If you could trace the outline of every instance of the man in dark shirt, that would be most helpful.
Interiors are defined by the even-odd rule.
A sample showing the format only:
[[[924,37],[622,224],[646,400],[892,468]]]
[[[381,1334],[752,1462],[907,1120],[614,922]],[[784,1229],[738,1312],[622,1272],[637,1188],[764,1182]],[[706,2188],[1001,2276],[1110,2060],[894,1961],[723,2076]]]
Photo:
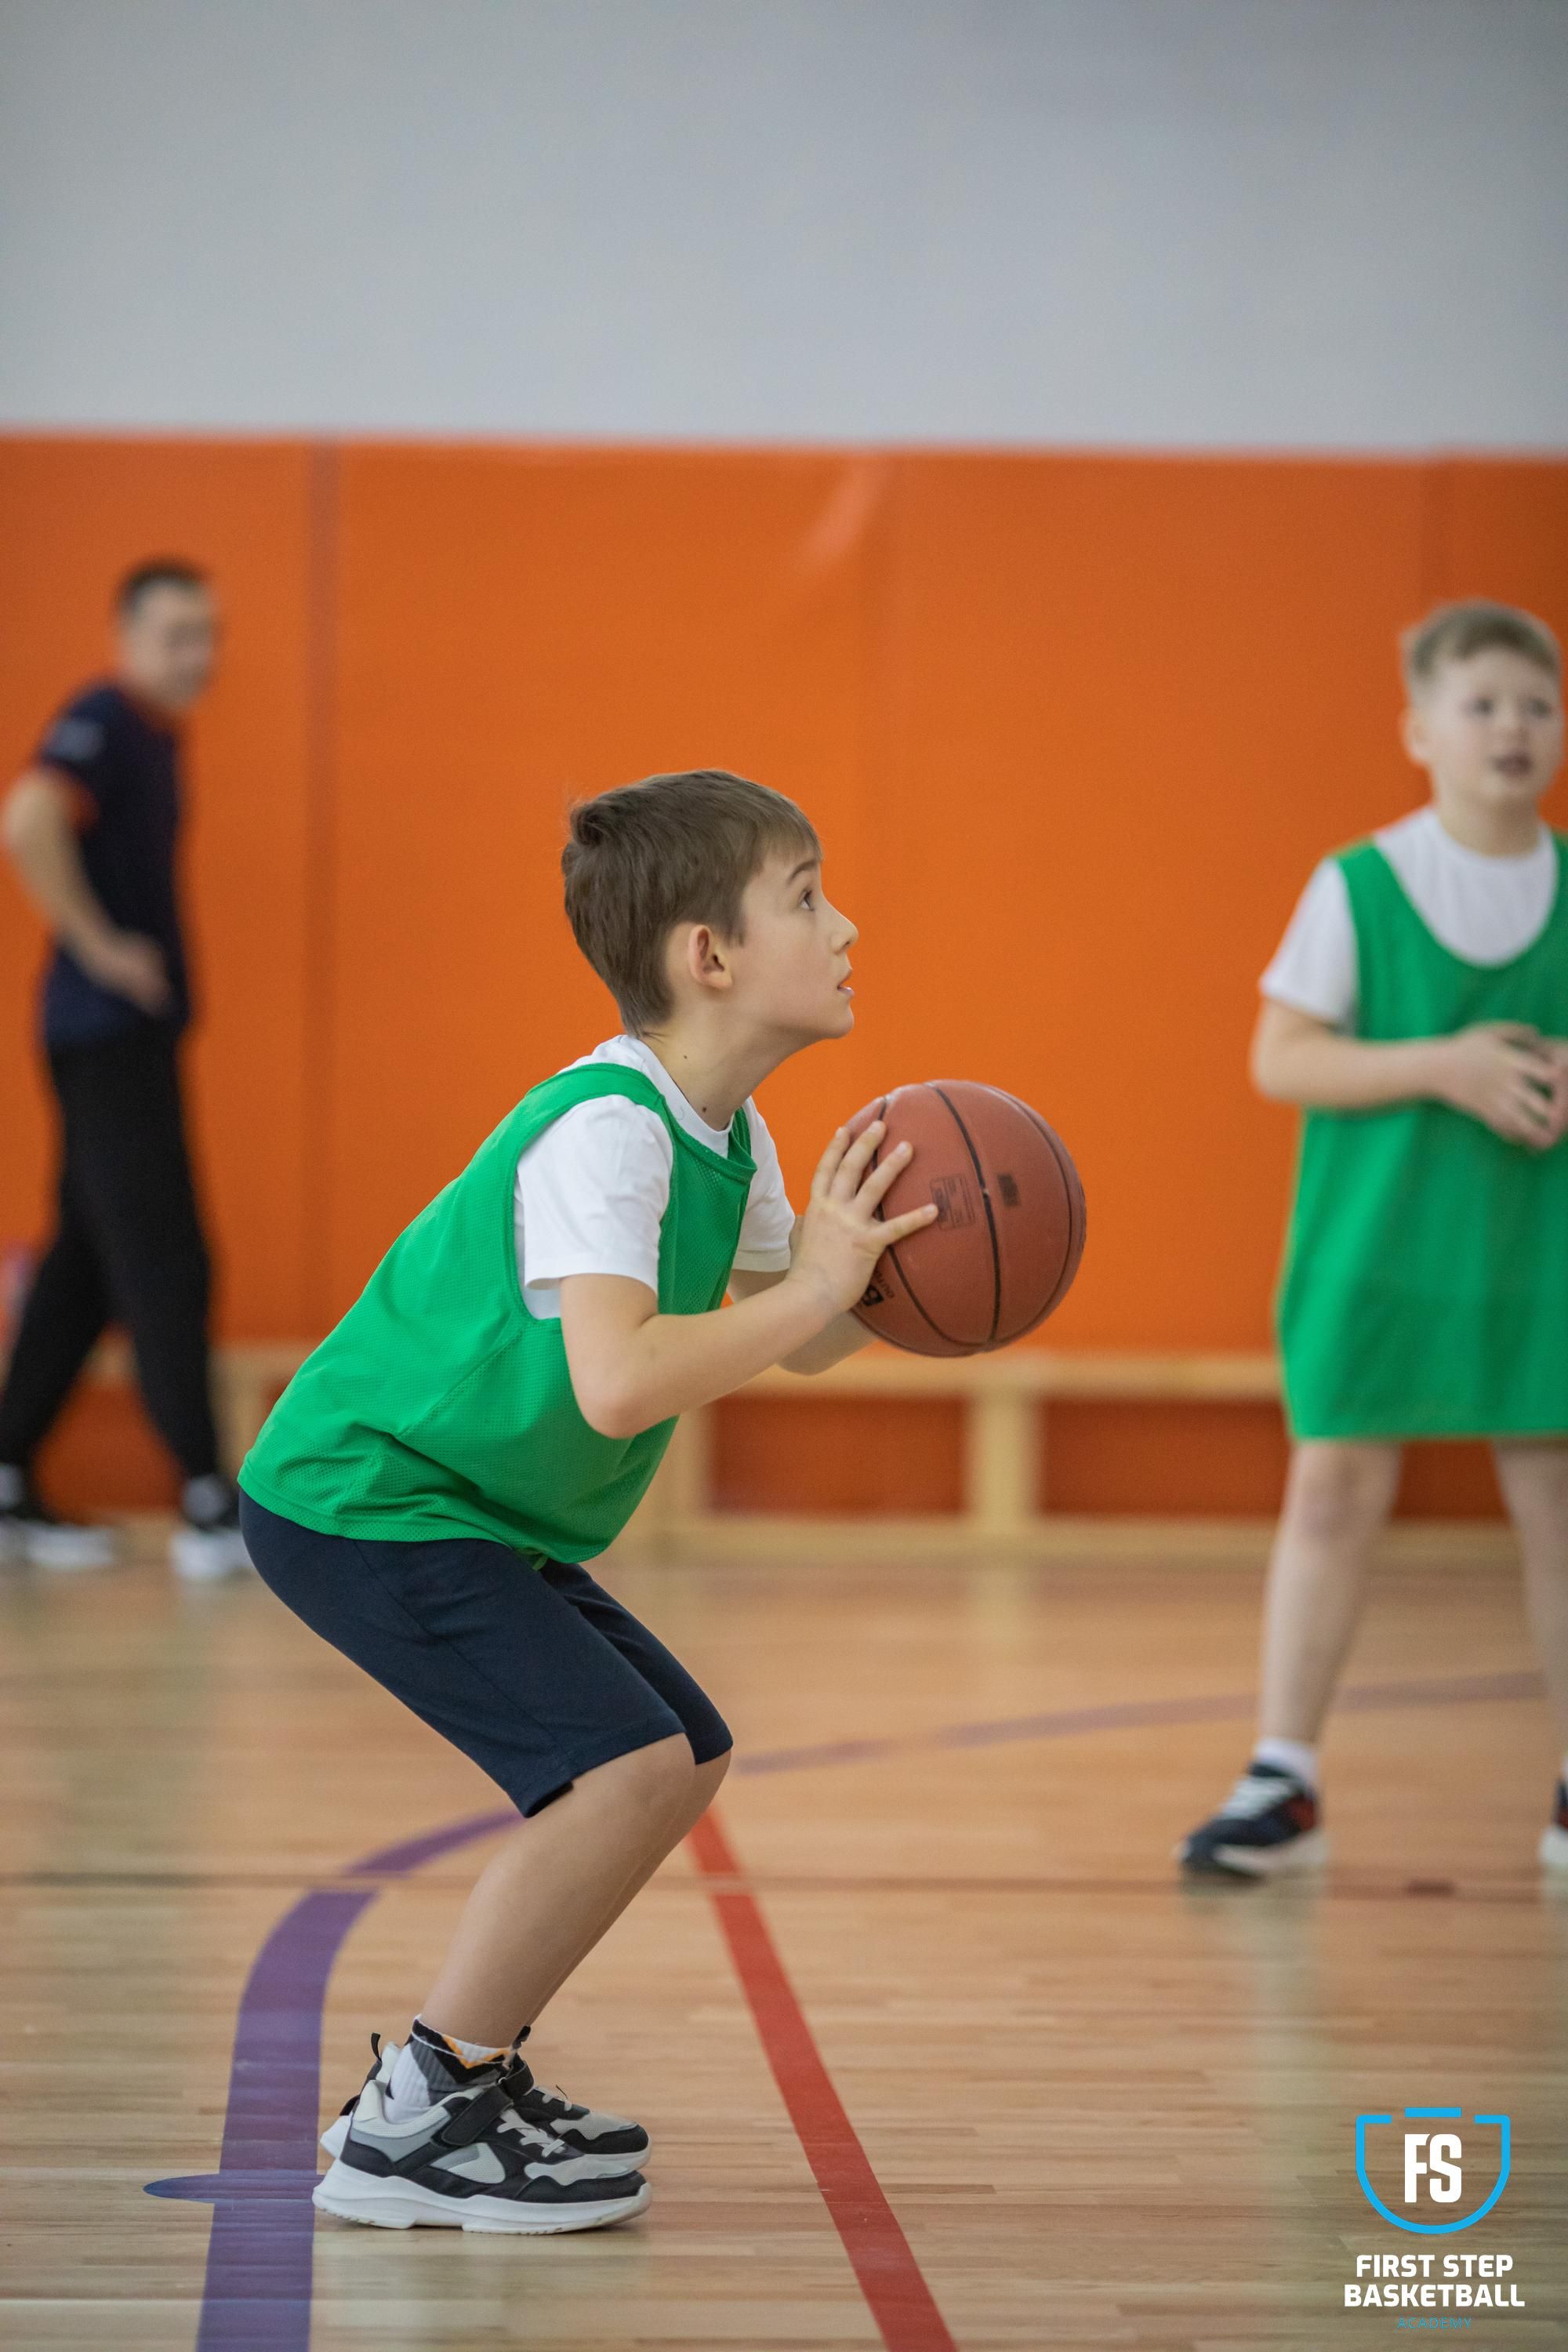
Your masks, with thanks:
[[[174,868],[181,796],[176,720],[210,682],[218,636],[214,601],[203,573],[173,559],[142,564],[121,583],[116,602],[116,675],[76,696],[58,716],[4,807],[4,842],[54,935],[42,992],[43,1039],[60,1111],[62,1143],[58,1227],[25,1303],[0,1402],[0,1549],[59,1569],[105,1565],[114,1555],[107,1529],[57,1520],[37,1495],[32,1458],[106,1324],[128,1328],[149,1412],[184,1473],[183,1521],[174,1538],[174,1564],[187,1577],[217,1576],[247,1565],[231,1483],[220,1474],[210,1398],[206,1328],[209,1265],[184,1140],[177,1054],[191,1006]]]

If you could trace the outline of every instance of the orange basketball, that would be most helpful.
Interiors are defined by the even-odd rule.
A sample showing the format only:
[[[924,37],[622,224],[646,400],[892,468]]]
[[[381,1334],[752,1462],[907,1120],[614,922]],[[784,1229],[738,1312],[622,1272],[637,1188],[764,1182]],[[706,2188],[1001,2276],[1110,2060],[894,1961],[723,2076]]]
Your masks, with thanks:
[[[892,1217],[932,1201],[939,1210],[936,1221],[884,1253],[854,1314],[877,1337],[913,1352],[934,1356],[965,1356],[1004,1347],[1034,1328],[1061,1302],[1076,1274],[1085,1240],[1086,1213],[1083,1189],[1068,1151],[1050,1126],[1028,1106],[999,1089],[972,1081],[935,1081],[901,1087],[863,1108],[849,1124],[852,1136],[879,1118],[887,1123],[878,1156],[904,1140],[912,1146],[911,1160],[886,1194],[878,1214]]]

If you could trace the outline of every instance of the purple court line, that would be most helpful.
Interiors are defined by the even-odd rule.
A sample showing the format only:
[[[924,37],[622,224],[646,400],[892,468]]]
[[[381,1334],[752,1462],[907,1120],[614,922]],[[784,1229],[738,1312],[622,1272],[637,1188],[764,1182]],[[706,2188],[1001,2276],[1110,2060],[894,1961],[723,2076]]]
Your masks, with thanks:
[[[1256,1692],[1103,1705],[939,1727],[917,1734],[832,1742],[759,1752],[737,1759],[731,1770],[741,1775],[790,1771],[868,1761],[923,1749],[973,1748],[1015,1742],[1068,1738],[1099,1731],[1251,1718],[1258,1704]],[[1544,1686],[1539,1674],[1526,1671],[1349,1685],[1334,1700],[1334,1712],[1375,1711],[1435,1704],[1518,1700],[1538,1696]]]
[[[347,1934],[386,1882],[514,1823],[517,1813],[510,1808],[470,1817],[374,1852],[344,1868],[342,1878],[374,1882],[307,1893],[278,1921],[258,1954],[240,1998],[218,2172],[148,2183],[152,2195],[215,2205],[195,2352],[309,2352],[315,2221],[309,2194],[316,2183],[321,2021],[331,1969]],[[738,1759],[732,1769],[742,1775],[800,1770],[881,1759],[921,1749],[973,1748],[1117,1729],[1250,1717],[1257,1695],[1238,1693],[1077,1708],[941,1727],[915,1735],[762,1751]],[[1368,1712],[1435,1704],[1521,1700],[1540,1695],[1541,1676],[1521,1671],[1347,1686],[1336,1709]]]
[[[153,2182],[149,2194],[214,2204],[196,2352],[309,2352],[315,2214],[309,2197],[316,2183],[321,2021],[331,1971],[351,1927],[381,1890],[378,1885],[313,1892],[299,1900],[274,1927],[252,1965],[238,2010],[218,2173]],[[381,1881],[407,1874],[437,1856],[508,1826],[518,1818],[510,1809],[468,1819],[366,1855],[342,1874]]]

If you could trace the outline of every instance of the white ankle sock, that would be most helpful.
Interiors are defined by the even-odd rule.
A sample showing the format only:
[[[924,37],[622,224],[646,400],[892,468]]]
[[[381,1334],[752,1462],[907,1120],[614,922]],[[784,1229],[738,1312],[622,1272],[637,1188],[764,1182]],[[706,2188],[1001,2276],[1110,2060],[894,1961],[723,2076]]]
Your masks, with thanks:
[[[386,2098],[390,2120],[398,2121],[426,2110],[461,2084],[465,2071],[494,2064],[507,2055],[506,2047],[477,2044],[439,2033],[418,2020],[395,2063]]]
[[[1265,1738],[1257,1741],[1252,1753],[1252,1761],[1271,1765],[1289,1772],[1308,1789],[1316,1791],[1318,1785],[1317,1748],[1307,1743],[1278,1738]]]

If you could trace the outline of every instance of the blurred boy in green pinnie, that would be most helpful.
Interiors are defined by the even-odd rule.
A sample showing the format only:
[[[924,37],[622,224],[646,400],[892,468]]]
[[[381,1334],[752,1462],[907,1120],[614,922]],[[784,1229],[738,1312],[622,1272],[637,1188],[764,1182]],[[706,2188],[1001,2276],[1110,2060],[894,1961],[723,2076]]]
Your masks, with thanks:
[[[1405,1440],[1488,1439],[1521,1549],[1527,1606],[1561,1740],[1568,1748],[1568,839],[1542,824],[1538,806],[1562,760],[1560,649],[1542,622],[1510,607],[1475,602],[1440,607],[1405,637],[1405,749],[1431,779],[1430,804],[1327,860],[1314,874],[1264,979],[1251,1074],[1266,1097],[1303,1106],[1305,1120],[1278,1316],[1293,1452],[1266,1598],[1259,1734],[1248,1769],[1222,1807],[1177,1850],[1187,1872],[1255,1879],[1323,1861],[1317,1742],[1362,1610],[1374,1544],[1394,1507]],[[1539,1854],[1547,1869],[1568,1869],[1568,1759]]]

